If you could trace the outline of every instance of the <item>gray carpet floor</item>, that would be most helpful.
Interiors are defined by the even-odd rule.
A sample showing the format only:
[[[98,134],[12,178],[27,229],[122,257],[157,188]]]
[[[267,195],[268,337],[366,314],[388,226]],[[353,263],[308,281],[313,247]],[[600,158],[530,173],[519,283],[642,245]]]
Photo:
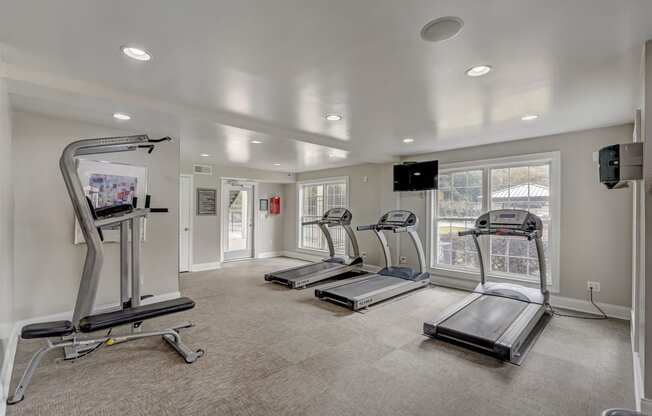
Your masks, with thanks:
[[[228,264],[216,271],[181,275],[182,293],[198,302],[194,310],[148,322],[148,329],[189,320],[197,325],[183,334],[187,345],[207,351],[204,357],[190,366],[158,338],[109,347],[77,362],[61,362],[58,354],[49,355],[38,370],[24,402],[8,408],[8,415],[335,415],[596,415],[606,407],[633,406],[632,363],[628,323],[620,320],[592,321],[555,317],[548,325],[521,368],[420,335],[423,321],[435,317],[446,307],[465,296],[465,292],[431,287],[358,314],[314,298],[312,289],[297,291],[263,281],[263,273],[301,263],[295,260],[280,258]],[[20,341],[13,378],[14,385],[33,351],[43,344],[38,341]]]

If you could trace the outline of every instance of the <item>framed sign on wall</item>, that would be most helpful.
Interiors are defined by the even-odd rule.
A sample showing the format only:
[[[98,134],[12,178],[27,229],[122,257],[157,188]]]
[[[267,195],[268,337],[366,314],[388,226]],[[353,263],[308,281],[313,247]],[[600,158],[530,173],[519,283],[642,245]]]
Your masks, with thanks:
[[[259,210],[262,211],[267,212],[268,210],[269,201],[266,199],[260,199],[259,202]]]
[[[213,216],[217,215],[217,190],[208,188],[197,188],[197,216]]]

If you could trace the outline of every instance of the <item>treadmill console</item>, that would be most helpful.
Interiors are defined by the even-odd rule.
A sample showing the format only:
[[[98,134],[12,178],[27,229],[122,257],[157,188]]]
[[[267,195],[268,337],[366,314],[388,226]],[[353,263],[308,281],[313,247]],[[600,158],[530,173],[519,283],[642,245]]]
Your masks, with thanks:
[[[387,228],[400,227],[415,227],[417,224],[417,218],[415,214],[409,211],[403,210],[396,210],[388,212],[381,217],[378,223],[379,227]]]
[[[517,230],[525,232],[541,231],[543,227],[541,219],[536,215],[524,210],[506,209],[490,211],[482,215],[476,220],[475,227],[478,229],[490,229]]]
[[[352,214],[348,209],[344,208],[332,208],[325,212],[322,218],[322,221],[330,223],[334,223],[335,222],[345,224],[350,224],[352,219]]]

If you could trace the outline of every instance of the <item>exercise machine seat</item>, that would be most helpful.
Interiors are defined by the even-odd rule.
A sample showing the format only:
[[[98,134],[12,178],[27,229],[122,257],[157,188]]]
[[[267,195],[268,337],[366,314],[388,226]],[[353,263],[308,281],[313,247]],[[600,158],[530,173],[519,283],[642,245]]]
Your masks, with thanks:
[[[24,326],[21,332],[21,338],[26,339],[46,338],[55,337],[61,337],[70,335],[75,331],[72,322],[68,321],[55,321],[51,322],[37,323]]]
[[[81,332],[90,332],[138,322],[191,309],[195,307],[195,302],[188,298],[184,297],[135,307],[127,308],[117,311],[102,313],[85,317],[80,320],[79,328]]]

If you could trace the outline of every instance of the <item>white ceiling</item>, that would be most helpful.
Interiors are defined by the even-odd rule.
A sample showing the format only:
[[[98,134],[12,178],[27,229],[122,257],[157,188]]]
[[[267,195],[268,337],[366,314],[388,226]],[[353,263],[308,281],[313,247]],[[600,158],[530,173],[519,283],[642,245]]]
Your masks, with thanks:
[[[652,0],[401,0],[238,0],[155,0],[131,1],[67,0],[63,2],[44,0],[0,0],[0,41],[12,98],[16,108],[110,124],[113,111],[126,111],[133,115],[132,126],[148,131],[174,130],[182,139],[183,158],[199,160],[199,153],[210,153],[213,163],[244,164],[264,169],[302,171],[356,163],[394,160],[396,156],[495,142],[628,122],[639,100],[639,67],[642,43],[652,36]],[[442,43],[425,43],[418,34],[422,26],[433,18],[456,15],[466,22],[460,35]],[[143,45],[154,57],[149,63],[131,61],[119,52],[122,44]],[[482,78],[468,78],[463,71],[475,64],[492,64],[494,71]],[[322,116],[327,113],[343,114],[342,122],[327,122]],[[526,123],[519,119],[525,113],[538,113],[540,119]],[[401,143],[406,136],[416,139],[411,145]],[[265,142],[259,146],[249,143],[254,137]]]

